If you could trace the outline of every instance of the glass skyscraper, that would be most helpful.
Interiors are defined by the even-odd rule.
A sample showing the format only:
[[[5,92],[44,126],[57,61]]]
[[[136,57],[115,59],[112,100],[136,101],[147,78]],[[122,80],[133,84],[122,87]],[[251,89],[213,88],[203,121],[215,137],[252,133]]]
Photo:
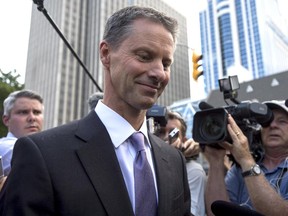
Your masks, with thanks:
[[[279,1],[275,0],[207,0],[207,5],[206,9],[200,12],[201,43],[202,47],[205,90],[208,94],[212,90],[218,88],[218,79],[232,75],[237,75],[240,81],[247,81],[287,70],[288,68],[288,26],[284,19],[280,9]]]

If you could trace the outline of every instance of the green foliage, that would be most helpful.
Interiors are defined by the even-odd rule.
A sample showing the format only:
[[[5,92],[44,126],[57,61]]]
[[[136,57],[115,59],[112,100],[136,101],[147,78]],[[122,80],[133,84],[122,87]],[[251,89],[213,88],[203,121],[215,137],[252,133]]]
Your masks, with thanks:
[[[17,80],[20,76],[21,75],[17,74],[15,70],[7,73],[4,73],[0,68],[0,115],[2,120],[3,110],[3,102],[10,93],[14,91],[21,90],[24,88],[24,84],[19,83]],[[7,128],[3,123],[1,119],[0,124],[0,137],[6,136],[7,132]]]

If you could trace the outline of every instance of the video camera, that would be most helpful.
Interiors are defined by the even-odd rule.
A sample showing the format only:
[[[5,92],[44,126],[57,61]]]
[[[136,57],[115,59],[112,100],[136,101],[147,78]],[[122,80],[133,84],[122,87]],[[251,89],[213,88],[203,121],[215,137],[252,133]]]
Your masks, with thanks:
[[[157,134],[161,129],[161,127],[165,127],[167,123],[168,116],[168,112],[166,107],[157,105],[156,104],[151,107],[151,108],[147,110],[146,116],[148,124],[148,130],[152,133],[157,135]]]
[[[202,101],[199,105],[200,111],[196,112],[194,116],[193,127],[193,139],[203,145],[204,144],[210,145],[215,147],[219,147],[217,143],[224,141],[231,141],[227,128],[228,114],[231,114],[237,124],[246,136],[248,139],[250,145],[256,143],[260,142],[259,133],[261,126],[268,126],[273,119],[273,112],[265,104],[254,102],[243,102],[241,103],[236,99],[238,95],[237,91],[240,87],[237,76],[228,76],[230,77],[219,80],[220,91],[223,92],[224,100],[228,106],[225,107],[215,108],[207,103]],[[226,99],[230,99],[234,104],[229,106]]]

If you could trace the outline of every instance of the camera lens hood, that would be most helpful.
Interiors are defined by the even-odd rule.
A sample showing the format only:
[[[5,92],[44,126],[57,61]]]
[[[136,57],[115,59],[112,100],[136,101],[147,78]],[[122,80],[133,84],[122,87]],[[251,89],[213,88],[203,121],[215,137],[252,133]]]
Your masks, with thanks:
[[[194,116],[193,135],[193,139],[198,142],[204,144],[208,144],[220,142],[227,140],[228,136],[229,136],[227,130],[227,121],[228,116],[227,111],[223,108],[213,108],[211,109],[207,109],[202,111],[196,112]]]

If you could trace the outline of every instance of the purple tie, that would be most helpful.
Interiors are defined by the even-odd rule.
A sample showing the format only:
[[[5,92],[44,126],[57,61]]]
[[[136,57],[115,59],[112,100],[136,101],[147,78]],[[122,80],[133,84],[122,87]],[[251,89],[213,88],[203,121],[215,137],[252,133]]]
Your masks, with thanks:
[[[135,216],[155,216],[157,211],[157,206],[156,193],[153,176],[150,166],[147,159],[144,144],[144,135],[140,132],[135,132],[131,137],[132,144],[136,151],[136,157],[134,163],[134,171],[135,193]]]

